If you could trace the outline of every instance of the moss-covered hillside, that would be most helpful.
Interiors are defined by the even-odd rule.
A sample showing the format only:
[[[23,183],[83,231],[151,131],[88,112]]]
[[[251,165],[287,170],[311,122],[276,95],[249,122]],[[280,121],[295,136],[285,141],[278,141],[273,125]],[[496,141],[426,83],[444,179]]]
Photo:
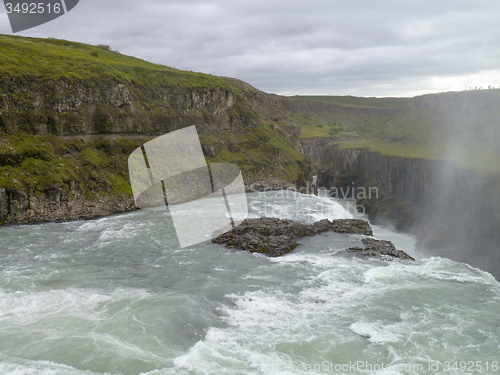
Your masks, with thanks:
[[[395,115],[409,108],[410,98],[370,98],[347,96],[294,96],[282,99],[285,105],[290,112],[290,121],[301,127],[301,138],[326,137],[337,140],[359,138],[366,138],[388,121]]]
[[[115,52],[106,46],[94,46],[53,39],[39,39],[0,35],[0,222],[29,222],[52,219],[66,210],[74,200],[111,202],[132,199],[126,161],[131,151],[156,136],[191,125],[196,125],[207,161],[236,163],[241,167],[247,185],[258,180],[264,188],[272,179],[272,187],[305,185],[310,176],[308,159],[298,151],[300,130],[289,121],[287,113],[277,98],[259,91],[241,81],[179,70],[151,63]],[[82,207],[69,212],[61,219],[97,216]],[[49,206],[56,195],[59,201],[53,209]],[[117,213],[124,208],[116,207]]]
[[[229,86],[224,80],[210,75],[183,71],[168,67],[147,62],[143,60],[121,54],[104,45],[96,46],[50,38],[44,39],[30,38],[8,35],[0,35],[0,47],[1,53],[0,75],[14,77],[37,77],[45,80],[52,79],[114,79],[119,81],[142,84],[150,86],[164,86],[181,85],[185,87]]]

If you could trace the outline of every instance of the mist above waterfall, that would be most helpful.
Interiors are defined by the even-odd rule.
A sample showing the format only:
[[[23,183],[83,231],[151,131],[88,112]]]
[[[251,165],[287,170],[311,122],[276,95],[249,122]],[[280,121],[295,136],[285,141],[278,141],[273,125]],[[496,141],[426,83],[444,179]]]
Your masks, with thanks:
[[[416,110],[433,113],[435,137],[432,141],[441,148],[443,162],[437,163],[433,171],[431,193],[424,207],[423,223],[419,229],[421,239],[419,243],[421,250],[433,255],[440,255],[484,269],[500,278],[500,178],[500,90],[465,91],[464,92],[430,95],[414,98],[413,105]]]

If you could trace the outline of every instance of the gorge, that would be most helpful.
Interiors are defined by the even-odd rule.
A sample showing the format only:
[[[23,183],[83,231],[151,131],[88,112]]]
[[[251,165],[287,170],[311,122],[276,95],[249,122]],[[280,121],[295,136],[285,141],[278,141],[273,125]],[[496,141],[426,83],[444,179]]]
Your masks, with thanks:
[[[428,255],[438,255],[466,263],[487,270],[498,278],[500,261],[499,243],[500,237],[499,171],[496,166],[498,158],[495,148],[499,140],[499,119],[497,111],[499,104],[499,94],[497,90],[426,95],[413,98],[407,111],[389,122],[390,135],[383,127],[374,134],[381,135],[384,141],[375,138],[367,141],[362,147],[352,147],[354,142],[342,142],[325,139],[301,139],[303,150],[318,170],[317,185],[328,188],[377,187],[379,195],[366,199],[358,199],[358,203],[370,216],[371,221],[394,226],[397,230],[410,231],[418,237],[417,247],[419,251]],[[432,129],[432,133],[408,136],[403,140],[387,142],[393,136],[414,130],[408,128],[408,122],[411,126],[422,125]],[[409,121],[423,114],[427,117],[419,125]],[[414,148],[421,155],[408,155]]]
[[[420,251],[461,261],[488,271],[498,278],[500,223],[498,152],[500,95],[497,90],[434,94],[411,98],[285,97],[264,93],[237,79],[187,72],[152,64],[99,47],[57,40],[0,36],[1,61],[0,76],[0,224],[33,223],[94,218],[135,209],[127,173],[127,156],[137,147],[159,135],[191,125],[196,126],[207,162],[232,162],[241,168],[247,189],[298,189],[312,182],[312,174],[317,174],[317,185],[325,188],[378,187],[378,198],[358,200],[373,221],[416,234]]]

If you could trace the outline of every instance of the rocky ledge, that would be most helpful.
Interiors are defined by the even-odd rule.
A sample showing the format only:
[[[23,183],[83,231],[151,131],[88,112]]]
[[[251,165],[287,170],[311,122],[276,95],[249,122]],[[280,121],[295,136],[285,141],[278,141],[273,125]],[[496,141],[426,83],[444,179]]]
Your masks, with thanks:
[[[4,188],[0,187],[0,225],[7,224],[35,224],[45,222],[60,222],[81,219],[94,219],[108,215],[132,211],[136,209],[133,198],[124,196],[113,196],[111,195],[92,198],[87,198],[83,192],[77,188],[76,184],[72,184],[71,188],[67,192],[60,189],[43,190],[40,194],[28,193],[24,191],[8,192]]]
[[[347,253],[362,257],[376,257],[384,259],[390,259],[397,258],[401,259],[416,260],[403,251],[397,250],[392,242],[384,240],[379,240],[371,238],[363,238],[362,241],[366,248],[354,247],[347,249]]]
[[[272,257],[280,256],[293,250],[299,245],[296,241],[297,238],[316,235],[325,232],[332,232],[370,236],[374,235],[368,221],[356,219],[322,220],[309,225],[296,222],[292,220],[262,217],[257,219],[246,219],[232,230],[222,234],[212,240],[212,242],[226,245],[226,247],[260,253]],[[355,247],[346,250],[340,253],[367,257],[377,257],[381,259],[388,259],[397,258],[414,260],[409,255],[402,251],[397,250],[391,242],[366,237],[362,239],[365,248]]]
[[[341,233],[359,234],[370,236],[373,234],[370,226],[367,221],[356,219],[343,219],[330,221],[327,219],[322,220],[310,225],[306,224],[298,223],[292,220],[262,217],[258,219],[246,219],[234,229],[223,234],[213,239],[212,242],[226,245],[226,247],[261,253],[271,257],[280,256],[291,251],[299,245],[296,241],[297,238],[316,235],[323,232],[331,231]]]

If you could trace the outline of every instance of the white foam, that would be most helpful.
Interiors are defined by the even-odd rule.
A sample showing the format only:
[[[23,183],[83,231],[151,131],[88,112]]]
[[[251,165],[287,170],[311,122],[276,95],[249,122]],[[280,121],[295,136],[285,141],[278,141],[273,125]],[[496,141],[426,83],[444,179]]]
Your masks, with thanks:
[[[134,223],[132,224],[126,224],[119,228],[112,228],[106,229],[100,233],[99,239],[103,241],[107,241],[117,239],[129,239],[133,238],[138,235],[143,235],[141,228],[145,225],[140,223]]]
[[[74,230],[76,231],[93,231],[97,229],[100,229],[108,225],[113,218],[111,217],[104,217],[106,218],[102,218],[83,222],[79,227]],[[69,222],[68,225],[72,225],[74,223]]]
[[[22,361],[25,363],[14,363],[7,358],[3,358],[0,364],[0,373],[3,375],[91,375],[96,373],[79,370],[72,367],[47,361]]]
[[[273,267],[291,267],[291,272],[297,275],[307,274],[307,278],[293,280],[294,286],[303,288],[297,293],[286,293],[278,287],[227,296],[234,300],[234,306],[223,308],[228,328],[211,328],[204,340],[199,341],[190,351],[174,360],[177,373],[234,373],[249,374],[253,373],[270,374],[303,373],[290,370],[290,363],[300,357],[301,350],[306,350],[308,361],[321,361],[323,352],[328,353],[329,347],[361,359],[378,353],[379,348],[387,349],[387,357],[380,359],[387,363],[425,363],[426,357],[432,358],[436,347],[449,346],[447,353],[464,353],[461,345],[466,343],[475,344],[485,339],[464,333],[477,326],[468,314],[468,307],[455,306],[449,302],[441,310],[437,308],[442,298],[431,293],[426,301],[429,306],[415,305],[401,298],[400,306],[388,296],[403,297],[409,292],[418,293],[420,287],[411,276],[428,275],[437,282],[429,284],[438,289],[441,282],[450,280],[485,283],[491,281],[487,275],[475,275],[473,270],[466,267],[459,271],[462,275],[454,279],[449,277],[456,268],[455,264],[436,259],[420,263],[392,263],[381,267],[375,265],[381,263],[347,258],[336,258],[329,254],[292,253],[286,256],[269,260]],[[349,343],[366,341],[380,346],[362,346],[362,350],[351,353]],[[384,369],[372,373],[388,375],[402,373],[395,370]],[[272,283],[272,274],[262,280]],[[489,337],[495,343],[496,337]],[[259,279],[254,276],[246,279]]]
[[[234,278],[234,286],[227,281],[236,266],[234,253],[218,259],[215,267],[203,267],[210,273],[206,284],[191,273],[200,262],[199,249],[179,249],[167,247],[156,261],[164,265],[174,254],[180,283],[190,291],[180,296],[166,288],[155,295],[142,289],[121,289],[106,291],[99,285],[94,289],[67,288],[67,284],[52,283],[59,275],[49,261],[43,279],[28,265],[9,264],[2,277],[22,279],[22,286],[3,283],[5,290],[17,288],[23,292],[0,292],[0,347],[6,336],[16,337],[18,345],[1,350],[21,357],[41,343],[31,336],[37,332],[48,338],[41,346],[60,340],[76,347],[75,352],[81,352],[81,342],[91,342],[86,349],[94,356],[117,361],[104,372],[126,372],[116,368],[131,359],[158,369],[144,374],[155,375],[176,374],[264,375],[311,374],[315,371],[297,371],[292,368],[292,360],[318,362],[334,358],[362,360],[366,357],[379,358],[387,363],[413,362],[433,358],[441,354],[457,358],[474,353],[476,360],[486,360],[498,353],[499,337],[496,322],[500,304],[500,285],[488,274],[462,264],[438,258],[412,263],[378,261],[334,256],[338,243],[346,244],[333,235],[307,239],[311,247],[276,258],[251,259]],[[135,235],[132,223],[143,224],[134,218],[123,217],[75,224],[84,238],[90,233],[110,246],[119,246],[137,234],[146,244],[148,230],[155,227],[156,216],[145,221],[146,231],[142,227]],[[69,375],[94,374],[48,362],[29,361],[0,355],[0,373],[12,375]],[[261,201],[259,207],[283,206],[295,199],[304,203],[294,219],[306,222],[323,218],[314,204],[320,203],[339,208],[340,204],[328,198],[294,195],[295,198]],[[206,286],[213,282],[221,287],[220,304],[205,304],[215,293]],[[163,248],[165,240],[161,237],[150,244],[152,248]],[[401,374],[396,371],[382,370],[371,373],[388,375]],[[35,261],[52,259],[49,251],[38,257]],[[222,320],[202,320],[212,313]],[[85,358],[92,365],[95,357]],[[344,235],[353,240],[358,237]]]
[[[491,274],[464,264],[455,262],[451,260],[437,257],[433,257],[421,261],[417,263],[392,263],[387,267],[379,267],[373,268],[367,271],[364,276],[366,282],[390,282],[391,279],[401,279],[403,274],[415,276],[419,278],[454,281],[462,283],[474,283],[493,286],[500,289],[500,285]]]
[[[298,193],[290,191],[277,191],[273,192],[261,193],[267,198],[255,200],[255,193],[249,195],[250,199],[250,204],[249,217],[259,217],[263,216],[297,220],[303,222],[313,222],[324,219],[332,220],[337,219],[353,218],[354,216],[349,212],[338,202],[331,198]]]
[[[121,289],[114,290],[111,294],[105,294],[97,291],[74,289],[58,290],[43,292],[16,292],[12,293],[0,292],[0,322],[4,323],[8,322],[12,326],[32,324],[42,319],[58,315],[69,315],[95,321],[101,320],[103,311],[99,308],[104,304],[120,301],[143,299],[151,297],[149,293],[143,290],[137,289]]]
[[[306,197],[302,199],[310,204],[310,210],[315,212],[308,213],[308,216],[314,221],[318,221],[324,219],[334,220],[339,219],[350,219],[355,217],[348,211],[338,202],[332,199],[333,198],[312,195]],[[307,201],[312,201],[310,203]]]
[[[175,360],[176,370],[180,373],[192,372],[229,374],[233,373],[250,374],[258,373],[267,374],[292,374],[303,373],[292,369],[292,361],[298,359],[291,354],[295,350],[297,357],[301,350],[312,350],[337,345],[342,346],[356,339],[353,333],[334,323],[337,314],[343,315],[342,310],[352,301],[349,293],[358,289],[362,282],[359,278],[355,283],[349,281],[361,272],[355,265],[360,263],[350,259],[310,254],[292,254],[277,259],[274,266],[295,266],[299,275],[301,267],[305,273],[315,269],[311,276],[303,280],[295,280],[294,285],[303,285],[304,289],[298,293],[287,293],[275,288],[239,294],[228,295],[234,302],[234,307],[223,307],[228,328],[211,328],[204,339],[196,344],[189,352]],[[290,348],[284,352],[274,350],[283,345]]]
[[[392,333],[389,327],[380,325],[375,323],[370,323],[361,321],[351,324],[349,328],[355,333],[368,338],[370,342],[377,343],[385,343],[398,342],[399,340],[398,336],[393,332]]]

